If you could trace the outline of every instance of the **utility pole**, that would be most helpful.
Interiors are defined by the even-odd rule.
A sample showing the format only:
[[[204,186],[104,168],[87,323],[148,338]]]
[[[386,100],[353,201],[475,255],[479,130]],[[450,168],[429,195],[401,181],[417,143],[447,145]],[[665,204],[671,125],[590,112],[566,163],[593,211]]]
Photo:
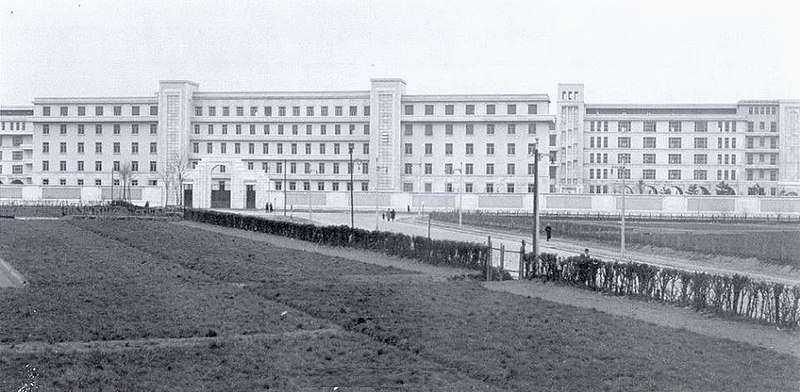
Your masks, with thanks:
[[[284,218],[287,214],[287,170],[288,172],[287,162],[285,158],[283,161],[283,175],[284,173],[283,180],[283,191],[284,210],[283,212]]]
[[[621,224],[621,236],[620,251],[622,256],[625,257],[625,249],[626,223],[625,219],[626,211],[625,213],[626,203],[626,195],[627,191],[626,184],[627,171],[625,166],[623,164],[622,169],[622,177],[623,181],[622,194]]]
[[[353,175],[354,171],[353,162],[353,147],[349,147],[349,155],[350,163],[349,161],[350,181],[350,193],[351,225],[351,229],[355,228],[354,227],[354,196],[353,194],[354,190]]]
[[[538,144],[538,137],[535,138],[534,151],[534,176],[533,209],[533,215],[534,219],[533,226],[533,233],[532,250],[534,258],[538,257],[539,245],[538,247],[539,224],[539,202],[538,163],[539,159]]]
[[[462,225],[462,198],[463,176],[463,162],[460,162],[459,171],[459,204],[458,208],[459,212],[458,218],[459,216],[459,227],[463,226]]]
[[[377,179],[379,175],[380,171],[379,172],[380,168],[378,165],[378,158],[376,157],[375,159],[376,163],[375,167],[376,173],[376,180],[374,185],[375,199],[375,230],[377,231],[379,228],[379,223],[378,216],[379,212],[378,189],[378,183]]]

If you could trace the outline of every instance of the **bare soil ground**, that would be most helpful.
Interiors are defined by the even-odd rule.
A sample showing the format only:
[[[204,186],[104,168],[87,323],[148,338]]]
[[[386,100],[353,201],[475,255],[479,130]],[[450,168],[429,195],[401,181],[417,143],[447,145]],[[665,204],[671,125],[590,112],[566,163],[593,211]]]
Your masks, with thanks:
[[[43,390],[267,390],[290,390],[339,386],[341,390],[399,389],[412,390],[795,390],[800,389],[800,361],[791,356],[744,344],[547,301],[488,290],[472,281],[446,281],[383,266],[367,264],[321,254],[276,247],[267,243],[171,223],[155,221],[94,221],[16,222],[0,236],[0,254],[31,282],[25,289],[0,289],[0,390],[14,390],[24,383],[24,364],[35,364]]]

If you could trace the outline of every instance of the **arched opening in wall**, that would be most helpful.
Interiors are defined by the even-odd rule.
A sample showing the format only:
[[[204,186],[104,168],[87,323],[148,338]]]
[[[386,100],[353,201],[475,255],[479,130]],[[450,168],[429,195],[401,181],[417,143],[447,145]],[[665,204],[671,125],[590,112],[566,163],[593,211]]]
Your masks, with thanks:
[[[704,186],[699,186],[700,191],[701,189],[701,194],[704,195],[709,195],[711,194],[708,188]]]
[[[644,194],[658,194],[658,192],[657,188],[651,185],[646,185],[644,188]]]
[[[12,185],[22,185],[24,184],[22,180],[16,179],[11,182]]]
[[[671,194],[683,195],[684,193],[684,191],[678,186],[673,186],[669,189],[672,191]]]
[[[792,197],[796,197],[799,195],[795,192],[789,192],[785,195]]]

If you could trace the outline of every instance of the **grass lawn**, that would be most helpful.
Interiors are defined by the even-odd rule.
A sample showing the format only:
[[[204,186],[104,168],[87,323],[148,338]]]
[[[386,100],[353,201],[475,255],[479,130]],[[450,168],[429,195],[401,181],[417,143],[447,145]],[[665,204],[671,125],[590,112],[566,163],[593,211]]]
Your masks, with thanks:
[[[24,363],[36,364],[45,389],[131,389],[160,390],[291,389],[323,386],[393,388],[412,390],[797,390],[800,386],[800,362],[795,358],[751,346],[539,300],[490,291],[473,282],[437,282],[420,275],[306,252],[277,248],[267,244],[160,221],[3,222],[0,254],[31,282],[27,289],[0,290],[0,340],[11,353],[0,358],[0,389],[7,390],[21,386]],[[186,338],[207,336],[209,329],[228,339],[212,344],[64,353],[18,353],[9,348],[11,343],[111,339]],[[297,331],[334,329],[314,336],[291,334]],[[236,340],[254,334],[278,334],[245,341]]]

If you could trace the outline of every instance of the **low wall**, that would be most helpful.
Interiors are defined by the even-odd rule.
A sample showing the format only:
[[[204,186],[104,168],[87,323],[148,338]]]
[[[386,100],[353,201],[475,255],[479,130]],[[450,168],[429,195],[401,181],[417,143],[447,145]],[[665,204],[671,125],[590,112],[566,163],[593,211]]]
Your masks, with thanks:
[[[21,203],[76,204],[93,204],[112,200],[112,187],[86,186],[51,186],[29,185],[0,185],[0,203],[9,204]],[[155,206],[163,204],[162,197],[162,188],[145,186],[143,187],[133,187],[129,189],[129,198],[132,203],[139,205],[149,204]],[[122,189],[119,187],[113,187],[113,199],[122,199]]]
[[[730,196],[626,195],[624,205],[628,214],[679,215],[747,215],[752,216],[800,215],[800,198],[780,197]],[[533,207],[533,195],[529,193],[507,194],[473,194],[441,193],[380,193],[356,191],[353,195],[355,209],[361,211],[374,211],[377,205],[379,209],[393,208],[398,211],[424,212],[434,210],[443,211],[459,209],[474,211],[532,212]],[[94,203],[112,199],[111,187],[71,186],[0,185],[0,202],[7,203],[17,201],[58,201],[68,203]],[[605,194],[541,194],[539,202],[540,210],[546,212],[617,214],[623,207],[622,196]],[[331,192],[288,191],[285,195],[288,209],[307,210],[310,203],[314,210],[350,210],[350,193],[345,191]],[[129,191],[131,202],[142,205],[148,202],[153,206],[163,204],[162,187],[134,187]],[[256,206],[260,209],[269,200],[275,209],[282,209],[284,204],[284,193],[279,191],[265,191],[258,189],[256,197]],[[232,197],[231,205],[235,210],[244,207],[244,194]],[[208,207],[200,205],[201,195],[194,194],[195,207]],[[121,188],[114,186],[113,195],[117,199],[121,197]]]

